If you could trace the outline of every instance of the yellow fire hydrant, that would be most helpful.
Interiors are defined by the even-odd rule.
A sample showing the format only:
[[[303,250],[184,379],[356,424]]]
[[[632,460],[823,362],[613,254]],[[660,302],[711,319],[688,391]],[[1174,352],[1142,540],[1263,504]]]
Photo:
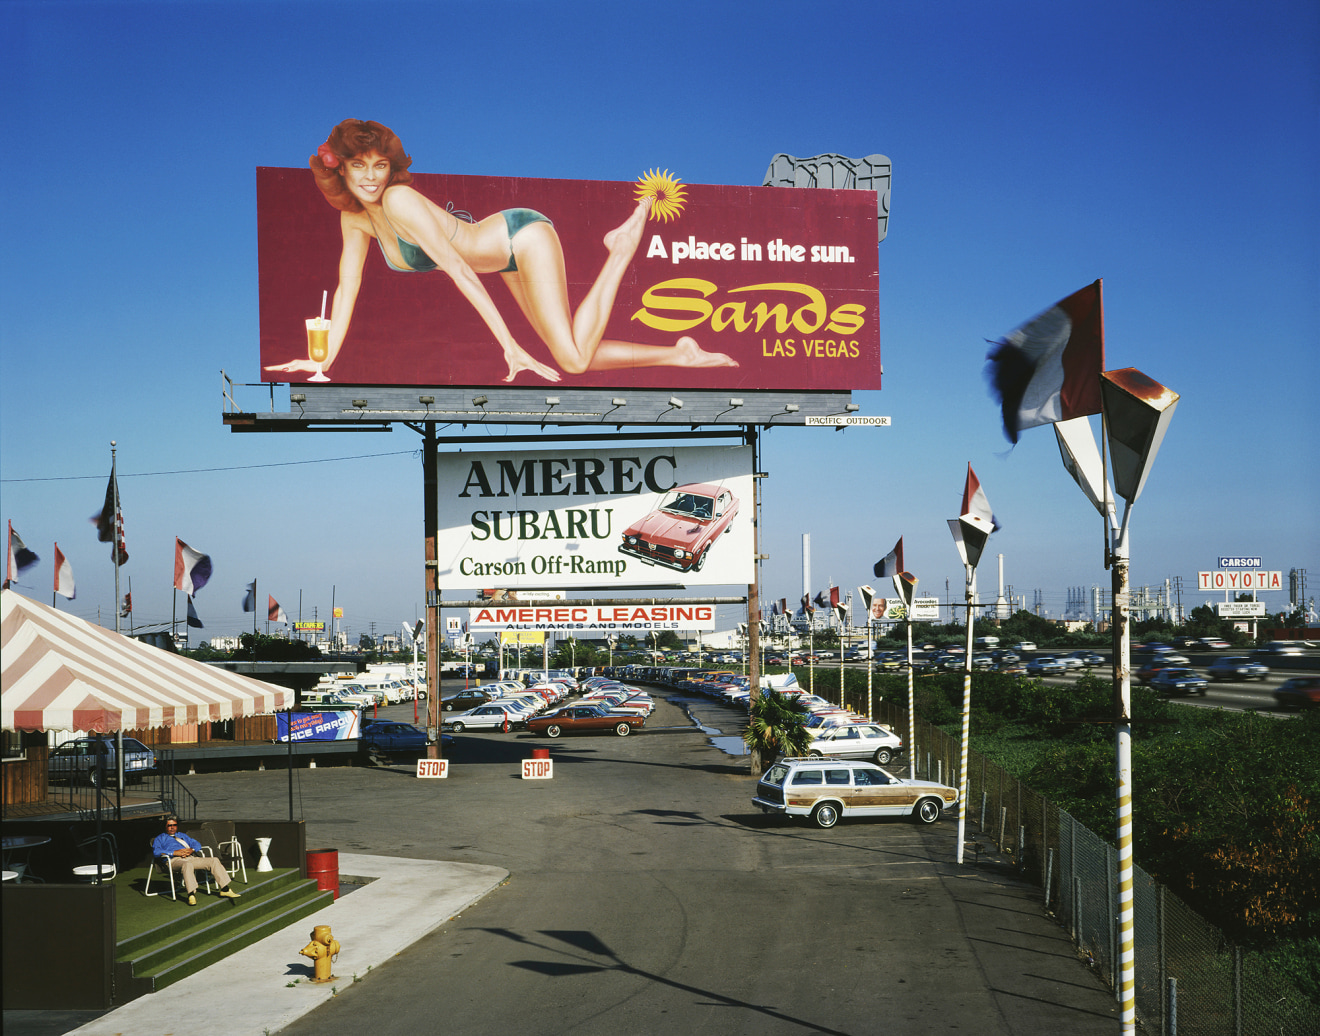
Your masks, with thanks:
[[[314,975],[312,982],[323,983],[334,980],[335,976],[331,974],[333,958],[337,956],[341,949],[339,942],[332,937],[330,925],[316,925],[311,935],[312,941],[300,951],[300,955],[306,956],[314,960]]]

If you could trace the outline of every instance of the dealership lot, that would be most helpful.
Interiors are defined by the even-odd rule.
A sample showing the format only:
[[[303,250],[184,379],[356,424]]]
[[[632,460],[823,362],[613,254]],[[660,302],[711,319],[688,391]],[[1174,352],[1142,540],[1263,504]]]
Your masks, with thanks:
[[[900,818],[844,822],[827,832],[765,816],[754,809],[746,762],[720,751],[677,705],[657,694],[657,709],[644,730],[628,738],[580,738],[552,743],[553,781],[520,780],[520,762],[548,741],[516,733],[473,734],[456,737],[449,779],[418,781],[409,762],[378,768],[326,768],[295,772],[295,810],[307,819],[309,843],[354,852],[495,865],[511,872],[502,887],[284,1031],[430,1032],[443,1018],[446,1029],[467,1033],[676,1031],[871,1032],[884,1023],[906,1033],[945,1032],[953,1024],[976,1033],[1112,1032],[1113,998],[1078,960],[1064,933],[1042,913],[1039,892],[994,865],[956,867],[953,819],[922,828]],[[209,816],[286,816],[289,790],[283,773],[245,773],[191,776],[187,783]],[[701,721],[728,734],[738,710],[709,706]],[[334,932],[345,948],[337,968],[352,975],[352,932]]]

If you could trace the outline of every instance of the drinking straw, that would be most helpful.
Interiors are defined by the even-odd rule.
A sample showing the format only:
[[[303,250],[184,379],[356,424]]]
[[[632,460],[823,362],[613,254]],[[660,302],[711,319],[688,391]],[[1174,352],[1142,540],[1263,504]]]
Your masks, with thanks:
[[[323,295],[320,318],[323,323],[324,320],[328,290],[323,290]]]

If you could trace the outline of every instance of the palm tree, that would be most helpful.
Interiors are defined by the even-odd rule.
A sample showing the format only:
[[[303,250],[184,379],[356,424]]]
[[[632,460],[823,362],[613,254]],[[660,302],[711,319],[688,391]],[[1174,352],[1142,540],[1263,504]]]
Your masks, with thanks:
[[[748,727],[744,735],[744,740],[751,750],[761,769],[767,768],[780,756],[805,755],[812,739],[805,727],[806,709],[794,698],[766,689],[751,701]]]

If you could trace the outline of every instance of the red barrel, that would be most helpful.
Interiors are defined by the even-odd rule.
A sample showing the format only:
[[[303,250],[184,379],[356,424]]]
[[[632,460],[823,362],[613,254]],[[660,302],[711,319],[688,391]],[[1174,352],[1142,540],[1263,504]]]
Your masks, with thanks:
[[[550,759],[550,750],[547,748],[532,748],[532,759]]]
[[[307,877],[316,879],[319,890],[333,892],[335,900],[339,898],[339,880],[338,851],[334,849],[306,850]]]

